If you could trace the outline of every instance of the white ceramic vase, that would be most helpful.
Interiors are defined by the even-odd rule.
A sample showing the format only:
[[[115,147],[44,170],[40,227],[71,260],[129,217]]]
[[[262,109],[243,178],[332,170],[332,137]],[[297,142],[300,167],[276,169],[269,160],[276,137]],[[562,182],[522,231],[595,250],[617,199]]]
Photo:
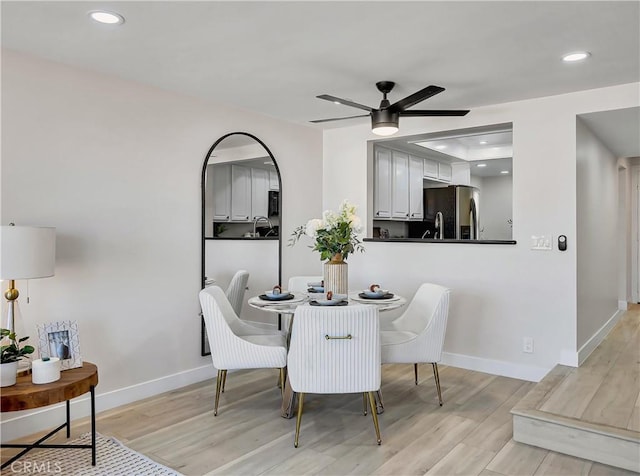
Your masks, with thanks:
[[[7,387],[16,384],[16,379],[18,367],[18,361],[14,362],[4,363],[0,364],[0,387]]]

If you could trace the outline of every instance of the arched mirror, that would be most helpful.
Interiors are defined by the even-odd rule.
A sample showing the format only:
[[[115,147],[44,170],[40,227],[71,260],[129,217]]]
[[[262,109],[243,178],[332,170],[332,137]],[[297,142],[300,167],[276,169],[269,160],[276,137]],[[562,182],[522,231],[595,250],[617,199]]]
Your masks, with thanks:
[[[263,142],[253,135],[242,132],[226,134],[215,142],[206,156],[202,171],[202,254],[201,283],[202,287],[215,283],[224,290],[237,270],[244,269],[250,273],[246,297],[258,294],[281,282],[281,178],[277,164],[271,152]],[[240,314],[243,319],[269,323],[270,315],[251,308],[245,303]],[[208,355],[210,351],[203,320],[201,330],[201,355]]]

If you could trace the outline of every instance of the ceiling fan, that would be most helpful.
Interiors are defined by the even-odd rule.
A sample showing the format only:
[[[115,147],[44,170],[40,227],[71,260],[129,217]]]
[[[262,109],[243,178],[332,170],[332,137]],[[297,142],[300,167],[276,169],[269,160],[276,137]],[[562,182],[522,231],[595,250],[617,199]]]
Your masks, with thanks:
[[[370,116],[372,121],[372,132],[382,136],[391,135],[398,131],[399,116],[417,117],[432,116],[465,116],[470,110],[406,110],[412,106],[444,91],[446,89],[432,84],[392,104],[387,100],[387,95],[394,88],[395,83],[391,81],[381,81],[376,83],[376,86],[383,96],[380,106],[376,109],[348,100],[325,94],[316,97],[336,103],[354,107],[367,111],[368,114],[337,118],[314,120],[309,122],[318,123]]]

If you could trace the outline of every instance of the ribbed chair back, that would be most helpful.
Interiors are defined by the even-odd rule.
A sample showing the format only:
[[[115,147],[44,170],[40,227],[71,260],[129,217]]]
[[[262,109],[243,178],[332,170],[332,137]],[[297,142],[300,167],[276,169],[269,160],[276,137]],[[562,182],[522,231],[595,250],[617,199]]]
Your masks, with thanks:
[[[307,292],[308,287],[309,289],[308,283],[313,282],[320,282],[323,280],[323,276],[294,276],[289,279],[287,289],[291,292]]]
[[[333,307],[304,305],[297,308],[294,317],[288,359],[288,372],[292,389],[297,392],[322,394],[331,393],[355,393],[377,391],[380,387],[381,378],[380,353],[380,340],[378,310],[374,305],[350,305],[342,307]]]
[[[242,308],[244,301],[245,292],[246,290],[249,277],[249,272],[245,270],[237,270],[225,292],[227,298],[231,304],[237,316],[240,317]]]

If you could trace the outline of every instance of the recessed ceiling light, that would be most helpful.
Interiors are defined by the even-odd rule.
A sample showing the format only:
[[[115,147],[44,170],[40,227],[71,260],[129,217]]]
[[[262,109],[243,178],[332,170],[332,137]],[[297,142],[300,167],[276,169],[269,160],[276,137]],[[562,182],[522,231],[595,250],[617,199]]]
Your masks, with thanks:
[[[485,167],[488,165],[484,163],[479,163],[481,164],[477,164],[477,167]]]
[[[333,101],[335,105],[336,104],[342,104],[338,101]]]
[[[442,150],[448,147],[445,145],[437,145],[439,146],[434,147],[439,150]]]
[[[101,11],[93,11],[89,12],[89,15],[94,21],[105,24],[120,24],[124,23],[124,17],[116,13],[112,12],[105,11],[99,10]]]
[[[482,145],[486,145],[488,142],[484,140],[479,142],[481,146]]]
[[[504,174],[509,174],[509,171],[507,170],[503,170],[499,173]]]
[[[562,57],[562,60],[566,62],[574,62],[584,60],[590,57],[590,53],[585,51],[580,51],[578,52],[574,52],[567,54]]]

